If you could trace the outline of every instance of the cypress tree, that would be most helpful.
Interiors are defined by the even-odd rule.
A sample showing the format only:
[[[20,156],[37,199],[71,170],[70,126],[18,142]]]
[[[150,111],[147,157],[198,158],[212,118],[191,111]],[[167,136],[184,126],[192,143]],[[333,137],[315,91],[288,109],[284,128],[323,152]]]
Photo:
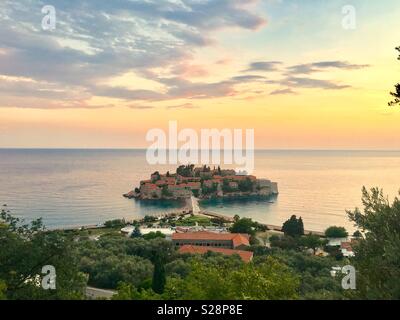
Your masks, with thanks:
[[[161,295],[164,291],[166,281],[165,266],[162,260],[158,257],[155,259],[154,266],[154,270],[152,283],[152,287],[153,291]]]

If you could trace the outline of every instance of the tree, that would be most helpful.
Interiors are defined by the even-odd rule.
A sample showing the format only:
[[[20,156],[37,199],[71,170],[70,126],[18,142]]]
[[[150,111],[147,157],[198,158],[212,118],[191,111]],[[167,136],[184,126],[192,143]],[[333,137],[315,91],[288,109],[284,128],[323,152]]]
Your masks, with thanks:
[[[158,220],[157,217],[148,215],[145,215],[144,219],[143,217],[143,222],[146,223],[156,222]]]
[[[131,235],[131,238],[140,238],[142,236],[139,226],[135,226],[135,227]]]
[[[130,256],[123,254],[118,255],[108,250],[103,250],[99,249],[89,256],[82,257],[80,267],[85,273],[89,274],[89,284],[96,287],[108,289],[115,289],[120,282],[130,283],[138,287],[142,283],[144,279],[151,277],[153,272],[152,264],[149,260],[136,256]]]
[[[344,227],[332,226],[325,230],[325,236],[328,238],[346,238],[348,237],[348,233]]]
[[[236,221],[235,221],[230,230],[233,233],[243,233],[251,235],[254,235],[255,233],[254,226],[254,222],[249,218],[242,218]]]
[[[173,193],[170,191],[169,190],[167,185],[164,185],[162,188],[162,193],[161,191],[162,197],[168,197],[166,198],[173,196]]]
[[[122,227],[126,225],[126,223],[124,219],[113,219],[115,220],[110,220],[105,222],[104,225],[107,228],[117,228]]]
[[[151,175],[152,179],[152,182],[155,183],[155,182],[160,180],[161,178],[160,173],[157,171],[155,172]]]
[[[303,222],[301,216],[298,220],[296,216],[297,215],[292,215],[290,219],[286,221],[283,225],[282,230],[286,236],[297,237],[304,235],[304,227]]]
[[[280,250],[272,253],[272,257],[276,259],[295,272],[300,277],[300,285],[299,292],[301,299],[323,300],[330,299],[343,299],[343,289],[341,285],[341,280],[332,277],[330,274],[332,267],[337,266],[338,262],[330,257],[311,256],[302,252],[295,252],[288,250]],[[265,258],[263,257],[255,257],[253,260],[255,264],[259,258],[262,262]]]
[[[391,92],[391,94],[394,98],[394,100],[390,102],[389,101],[389,106],[392,106],[400,104],[400,83],[396,85],[395,86],[395,92]],[[400,46],[395,49],[400,52]],[[399,54],[398,60],[400,60],[400,56]]]
[[[400,299],[400,266],[399,262],[400,242],[400,200],[397,196],[391,204],[388,199],[379,188],[374,188],[369,191],[364,187],[362,193],[363,212],[357,208],[356,210],[347,212],[349,217],[362,232],[365,236],[358,240],[358,245],[354,246],[355,257],[352,260],[357,271],[357,291],[359,298],[366,299]]]
[[[253,190],[253,182],[248,178],[244,179],[246,180],[240,181],[239,180],[238,187],[241,192],[249,192]]]
[[[152,288],[154,292],[160,294],[164,292],[165,285],[166,283],[165,262],[161,257],[156,257],[154,260],[154,270],[152,284]]]
[[[194,260],[191,265],[191,270],[188,276],[183,279],[175,277],[169,278],[166,285],[164,297],[167,299],[208,300],[273,300],[296,299],[299,285],[299,279],[284,265],[277,260],[270,257],[264,262],[257,265],[240,263],[237,267],[230,264],[212,264],[202,261]]]
[[[283,250],[299,250],[299,244],[298,237],[286,236],[281,237],[276,235],[272,235],[269,240],[270,242],[270,246],[273,248],[279,248]]]
[[[313,254],[315,255],[317,249],[323,246],[324,244],[324,242],[319,236],[310,234],[301,238],[300,241],[301,246],[308,248],[313,250]]]
[[[151,232],[147,234],[143,235],[143,238],[146,240],[150,240],[158,238],[164,238],[162,239],[166,238],[165,234],[161,233],[163,232],[158,231],[156,232]]]
[[[162,297],[154,292],[152,289],[139,289],[132,285],[122,282],[118,285],[117,292],[112,298],[112,300],[160,300]]]
[[[4,283],[1,279],[0,281],[0,300],[5,300],[6,298],[6,291],[7,287],[5,283],[5,281]]]
[[[86,282],[86,278],[78,269],[78,260],[74,251],[74,241],[73,234],[69,234],[59,231],[47,231],[43,225],[41,219],[35,220],[28,224],[26,224],[21,220],[12,216],[8,210],[5,208],[1,210],[0,222],[0,292],[3,291],[8,299],[18,299],[22,300],[27,299],[78,299],[83,298]],[[48,265],[54,266],[56,273],[56,290],[44,290],[40,284],[42,277],[42,268]]]
[[[363,237],[362,233],[358,230],[353,233],[353,237],[358,239]]]
[[[194,165],[182,165],[178,167],[176,171],[177,175],[180,175],[184,177],[192,177],[193,175]]]

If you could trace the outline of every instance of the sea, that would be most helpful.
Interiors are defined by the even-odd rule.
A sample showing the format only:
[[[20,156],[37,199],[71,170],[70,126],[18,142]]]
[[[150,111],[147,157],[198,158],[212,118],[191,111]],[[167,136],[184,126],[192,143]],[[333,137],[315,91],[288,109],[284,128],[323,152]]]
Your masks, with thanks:
[[[0,205],[7,205],[7,209],[15,216],[30,221],[40,217],[49,229],[99,224],[112,219],[134,219],[153,214],[173,211],[182,207],[182,202],[143,202],[132,199],[126,199],[122,195],[139,185],[140,180],[147,179],[153,171],[175,172],[176,165],[149,165],[146,160],[146,151],[137,149],[127,150],[104,149],[100,150],[84,149],[0,149]],[[204,201],[200,204],[203,209],[230,216],[249,217],[257,221],[274,225],[280,225],[292,215],[301,216],[306,230],[323,231],[331,225],[343,226],[352,231],[355,227],[348,219],[346,210],[353,210],[357,207],[362,208],[361,191],[363,186],[368,188],[379,187],[392,199],[397,196],[400,188],[400,151],[326,151],[304,150],[257,150],[255,154],[255,175],[259,178],[264,178],[278,182],[279,196],[268,199],[260,199]]]

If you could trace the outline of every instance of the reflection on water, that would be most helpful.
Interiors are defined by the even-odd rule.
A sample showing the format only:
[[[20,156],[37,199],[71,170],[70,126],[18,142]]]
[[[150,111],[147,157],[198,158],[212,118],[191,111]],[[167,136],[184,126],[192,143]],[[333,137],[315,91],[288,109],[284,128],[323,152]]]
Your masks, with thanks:
[[[232,208],[254,206],[258,205],[267,207],[267,206],[276,202],[278,198],[278,195],[272,195],[268,197],[264,196],[243,196],[239,198],[229,198],[231,197],[220,198],[202,199],[199,203],[202,209],[206,209],[225,208],[231,210]]]

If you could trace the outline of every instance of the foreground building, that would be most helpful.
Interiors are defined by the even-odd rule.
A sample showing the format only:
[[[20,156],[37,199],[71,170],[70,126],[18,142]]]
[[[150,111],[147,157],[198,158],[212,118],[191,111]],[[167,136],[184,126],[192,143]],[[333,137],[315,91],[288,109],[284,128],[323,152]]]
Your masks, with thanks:
[[[249,241],[250,237],[248,234],[221,233],[218,233],[203,231],[198,232],[174,233],[172,237],[173,244],[178,247],[188,245],[200,247],[209,247],[229,249],[237,249],[242,250],[247,248],[251,245]]]

